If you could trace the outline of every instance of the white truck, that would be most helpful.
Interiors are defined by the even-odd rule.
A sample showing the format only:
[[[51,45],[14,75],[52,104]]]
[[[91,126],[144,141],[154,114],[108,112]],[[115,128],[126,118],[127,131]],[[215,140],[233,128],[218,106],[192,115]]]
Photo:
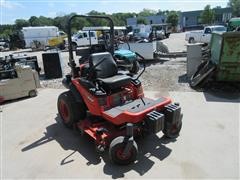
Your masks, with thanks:
[[[216,32],[221,33],[226,32],[226,27],[219,25],[217,26],[207,26],[203,29],[205,30],[197,31],[191,31],[186,33],[185,36],[185,40],[189,42],[190,43],[204,43],[208,44],[210,42],[212,34],[212,32]]]
[[[72,41],[73,49],[74,49],[78,46],[85,46],[90,44],[91,41],[91,45],[99,44],[98,43],[97,32],[95,31],[78,31],[77,33],[72,36]]]
[[[87,46],[91,44],[91,45],[95,45],[100,43],[101,39],[102,32],[108,32],[110,29],[110,27],[104,26],[100,26],[98,27],[83,27],[83,29],[79,31],[75,34],[72,37],[72,43],[73,49],[76,49],[78,47]],[[114,28],[114,32],[115,36],[122,36],[124,35],[124,31],[126,31],[126,27],[122,26],[115,26]],[[68,45],[68,41],[66,37],[65,42],[67,47]],[[106,37],[108,40],[108,33]],[[90,38],[91,36],[91,40]]]
[[[49,44],[49,40],[50,40],[63,35],[64,32],[60,31],[59,31],[58,27],[54,26],[39,26],[35,27],[24,27],[22,28],[22,32],[24,37],[25,43],[25,47],[28,48],[46,48],[44,47],[51,45]]]

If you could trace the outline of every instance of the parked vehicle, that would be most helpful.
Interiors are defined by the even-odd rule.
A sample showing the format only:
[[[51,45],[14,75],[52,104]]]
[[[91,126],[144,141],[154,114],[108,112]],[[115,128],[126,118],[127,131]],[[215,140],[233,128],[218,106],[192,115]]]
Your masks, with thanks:
[[[133,28],[133,33],[132,33],[134,37],[135,40],[146,39],[148,39],[150,34],[152,30],[151,26],[150,25],[138,24],[137,26]]]
[[[169,38],[169,37],[172,32],[172,25],[168,23],[165,23],[161,24],[151,24],[153,34],[155,35],[155,38],[160,39],[162,39]]]
[[[206,44],[210,43],[211,38],[212,34],[212,32],[216,32],[221,33],[226,32],[226,27],[218,25],[219,26],[206,26],[203,31],[195,31],[187,32],[185,36],[185,40],[189,42],[190,43],[200,42],[201,43],[208,43]]]
[[[59,31],[57,37],[52,38],[48,40],[48,45],[51,47],[57,47],[61,49],[65,49],[65,38],[67,38],[67,34],[65,32],[61,31]]]
[[[72,43],[73,49],[76,49],[77,46],[86,46],[91,44],[93,45],[98,44],[97,32],[95,31],[80,31],[82,30],[79,31],[75,34],[72,36]],[[90,37],[92,38],[89,38]]]
[[[39,26],[37,27],[23,27],[23,29],[22,30],[25,42],[25,47],[28,48],[39,49],[43,49],[47,46],[57,46],[64,43],[64,35],[66,38],[66,34],[58,29],[58,27],[52,26]],[[59,36],[60,38],[59,40],[58,38]],[[57,38],[57,41],[56,39]]]
[[[135,40],[146,39],[151,40],[151,41],[155,39],[160,40],[164,39],[169,37],[172,32],[172,28],[171,24],[165,23],[161,24],[152,24],[148,25],[140,24],[135,27],[133,27],[133,31],[130,33],[127,34],[130,36],[134,36],[135,38]]]

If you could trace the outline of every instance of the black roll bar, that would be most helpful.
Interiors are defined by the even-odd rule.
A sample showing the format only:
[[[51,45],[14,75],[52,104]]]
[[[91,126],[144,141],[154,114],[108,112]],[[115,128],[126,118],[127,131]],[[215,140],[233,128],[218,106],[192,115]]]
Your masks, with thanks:
[[[68,36],[69,60],[69,65],[71,68],[73,77],[74,77],[78,76],[76,70],[76,64],[73,57],[72,39],[71,36],[72,35],[71,28],[71,23],[74,18],[78,17],[87,18],[100,19],[104,19],[108,21],[109,22],[110,30],[110,46],[109,50],[112,55],[114,52],[114,25],[112,19],[110,17],[106,16],[90,15],[92,16],[82,15],[72,15],[68,20],[67,26]],[[89,38],[91,38],[90,36]]]

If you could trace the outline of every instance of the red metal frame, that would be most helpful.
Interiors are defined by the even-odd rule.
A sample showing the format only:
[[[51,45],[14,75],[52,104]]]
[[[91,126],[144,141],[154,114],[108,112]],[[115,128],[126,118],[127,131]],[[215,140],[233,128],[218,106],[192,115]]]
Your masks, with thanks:
[[[99,97],[95,96],[88,91],[85,87],[81,85],[79,78],[74,78],[72,82],[82,96],[85,103],[88,108],[89,112],[93,115],[103,117],[106,121],[96,123],[92,123],[91,120],[87,119],[80,121],[77,125],[78,128],[82,130],[95,140],[97,145],[107,146],[110,144],[111,140],[118,136],[125,136],[127,131],[123,128],[119,130],[119,126],[122,126],[127,123],[132,123],[134,124],[141,123],[144,119],[147,113],[151,112],[153,110],[159,110],[163,109],[165,105],[171,103],[171,99],[167,98],[162,102],[157,104],[142,111],[137,113],[133,113],[125,111],[117,116],[116,117],[112,117],[106,113],[106,109],[110,109],[114,107],[113,104],[113,97],[116,93],[105,97],[105,104],[100,105],[99,101]],[[141,84],[137,86],[131,83],[121,88],[122,90],[119,92],[117,94],[122,97],[127,96],[134,100],[144,96]],[[134,129],[134,135],[137,135],[141,133],[142,129],[140,127]],[[107,130],[98,135],[97,131],[99,128],[103,128]],[[123,103],[126,99],[122,98]]]
[[[80,84],[79,78],[76,78],[72,80],[72,82],[80,93],[83,98],[83,99],[85,103],[88,108],[88,109],[91,113],[92,114],[97,116],[101,116],[104,109],[99,105],[98,98],[94,96],[86,89]]]
[[[170,98],[165,98],[165,101],[150,107],[141,112],[133,113],[125,111],[117,116],[118,117],[112,117],[105,112],[105,109],[110,109],[113,107],[112,104],[112,98],[114,94],[106,97],[106,105],[101,105],[100,106],[98,97],[95,96],[90,93],[87,89],[82,86],[78,78],[72,80],[72,82],[80,93],[81,94],[86,105],[91,114],[102,117],[108,121],[116,125],[121,125],[125,123],[137,123],[143,120],[146,114],[153,110],[160,110],[166,105],[172,102]],[[132,84],[130,84],[122,88],[122,92],[121,90],[122,97],[124,97],[124,94],[128,94],[133,97],[133,100],[144,96],[141,89],[142,87],[140,86],[136,87]]]
[[[99,97],[94,95],[86,88],[80,83],[80,77],[75,77],[72,81],[72,83],[76,88],[81,95],[91,115],[103,117],[106,121],[96,123],[92,123],[90,119],[85,119],[77,123],[77,127],[82,130],[95,140],[96,144],[104,146],[108,146],[110,144],[111,140],[118,136],[126,136],[126,129],[124,128],[120,129],[119,127],[124,125],[127,123],[139,124],[145,120],[146,114],[154,110],[161,111],[164,107],[164,106],[171,103],[171,98],[164,98],[164,101],[161,102],[140,112],[132,113],[133,112],[124,111],[115,117],[113,117],[105,112],[108,110],[116,106],[115,100],[114,98],[118,97],[122,103],[128,100],[133,100],[145,97],[144,96],[143,90],[140,82],[137,86],[135,83],[130,83],[120,88],[122,89],[115,93],[110,93],[110,95],[104,96]],[[137,135],[141,133],[143,129],[140,125],[134,128],[134,135]],[[106,131],[101,132],[100,134],[96,132],[103,127]],[[79,66],[81,72],[85,65],[84,63]]]

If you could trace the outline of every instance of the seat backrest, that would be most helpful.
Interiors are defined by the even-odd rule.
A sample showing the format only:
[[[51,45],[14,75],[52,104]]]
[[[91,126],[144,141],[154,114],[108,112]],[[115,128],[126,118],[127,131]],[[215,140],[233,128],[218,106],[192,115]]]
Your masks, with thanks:
[[[93,70],[93,71],[95,78],[106,78],[111,77],[117,74],[118,72],[117,64],[116,63],[112,56],[109,52],[104,52],[102,53],[95,53],[90,55],[89,61],[90,69],[96,66]]]

